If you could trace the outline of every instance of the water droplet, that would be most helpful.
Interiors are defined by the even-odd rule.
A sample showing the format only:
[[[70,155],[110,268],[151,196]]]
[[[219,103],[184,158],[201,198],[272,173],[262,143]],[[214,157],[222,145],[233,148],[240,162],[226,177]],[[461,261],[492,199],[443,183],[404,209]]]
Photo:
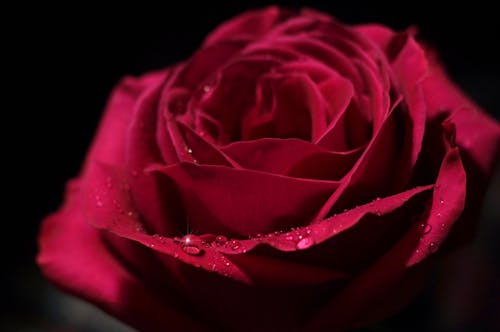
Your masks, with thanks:
[[[195,236],[191,234],[188,234],[183,237],[179,242],[182,249],[186,254],[190,255],[195,256],[203,254],[204,250],[200,248],[201,242],[201,240]]]
[[[415,253],[419,254],[417,253],[420,253],[420,251],[421,250],[417,249],[416,248]]]
[[[295,238],[291,235],[287,235],[286,237],[285,235],[285,239],[289,241],[291,241]]]
[[[191,234],[187,234],[189,235],[186,235],[180,239],[181,244],[187,246],[192,245],[196,245],[200,242],[198,238]]]
[[[211,263],[210,265],[209,263],[209,266],[212,271],[216,271],[217,268],[215,264]]]
[[[307,237],[302,239],[296,244],[297,249],[302,250],[306,249],[310,247],[314,244],[314,239],[310,237]]]
[[[96,203],[97,208],[98,207],[102,207],[104,205],[102,201],[98,200]]]
[[[438,250],[438,246],[435,242],[431,242],[429,245],[429,251],[432,253],[436,252]]]
[[[218,237],[217,235],[214,241],[214,243],[218,246],[224,245],[227,241],[227,238],[224,236],[223,235],[219,235]]]
[[[445,224],[443,223],[440,225],[441,229],[444,229],[445,228]]]
[[[231,263],[230,262],[226,262],[225,264],[228,268],[229,267]]]
[[[440,199],[440,203],[443,204],[444,204],[445,201],[442,199]]]
[[[374,199],[376,200],[374,201],[377,201],[382,200],[380,199],[382,198],[378,197]]]
[[[237,240],[232,240],[229,245],[232,250],[238,250],[241,246],[240,242]]]
[[[203,253],[203,249],[199,248],[198,246],[192,245],[184,245],[183,247],[182,245],[182,249],[186,254],[190,255],[195,256],[201,255]]]
[[[190,148],[186,147],[186,151],[187,153],[192,154],[193,152],[194,151]]]
[[[430,231],[431,233],[432,227],[430,224],[423,224],[423,234],[428,234]]]
[[[128,215],[126,216],[133,217],[135,216],[134,212],[130,211],[126,214]]]
[[[208,84],[205,84],[203,87],[203,91],[206,93],[210,92],[212,88],[212,86]]]
[[[374,211],[377,216],[381,216],[382,214],[382,212],[381,211],[377,209],[377,210]]]
[[[311,232],[311,229],[307,228],[306,229],[305,231],[307,235],[311,234],[312,230]]]
[[[443,215],[441,213],[437,213],[437,217],[441,218],[440,217]]]

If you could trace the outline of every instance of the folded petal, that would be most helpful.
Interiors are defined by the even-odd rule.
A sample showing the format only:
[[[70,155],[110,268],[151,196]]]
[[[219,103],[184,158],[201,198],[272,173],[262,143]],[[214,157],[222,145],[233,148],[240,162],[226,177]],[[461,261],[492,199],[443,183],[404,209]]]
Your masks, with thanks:
[[[250,282],[244,273],[226,259],[224,255],[202,240],[196,241],[196,245],[185,242],[171,236],[162,236],[158,234],[151,234],[144,223],[141,215],[132,201],[130,193],[130,187],[127,183],[125,175],[120,169],[103,164],[95,164],[90,168],[91,176],[85,179],[83,193],[83,208],[85,209],[87,222],[97,228],[109,231],[117,236],[136,241],[152,249],[175,258],[187,264],[215,273],[230,277],[243,282]],[[178,223],[185,225],[185,220],[179,220]]]
[[[315,331],[318,327],[341,331],[353,326],[361,326],[387,317],[411,300],[422,286],[423,281],[428,272],[429,265],[421,261],[436,252],[445,239],[451,227],[458,219],[463,209],[465,198],[465,174],[458,150],[446,138],[444,143],[446,152],[434,188],[433,196],[427,209],[399,241],[374,263],[351,282],[339,295],[334,297],[311,321],[308,326],[307,331]]]
[[[333,193],[337,186],[337,182],[331,181],[310,180],[293,178],[255,171],[208,165],[197,165],[186,163],[182,163],[166,167],[159,166],[149,169],[162,173],[176,183],[182,195],[184,208],[191,227],[198,233],[211,233],[245,237],[254,234],[271,232],[307,224],[311,215],[324,204],[325,199]]]
[[[39,240],[40,250],[37,261],[44,275],[58,286],[73,294],[93,303],[105,311],[139,330],[152,330],[163,329],[204,331],[205,327],[194,320],[186,309],[180,307],[178,299],[170,294],[164,294],[160,297],[125,267],[121,264],[120,260],[111,253],[101,238],[101,232],[85,222],[81,198],[81,191],[78,184],[73,183],[69,188],[65,204],[60,211],[48,217],[44,222]]]
[[[271,6],[261,10],[257,10],[249,11],[230,20],[220,25],[208,36],[204,42],[204,45],[212,45],[236,38],[246,38],[249,40],[253,40],[262,36],[271,30],[275,26],[288,18],[291,14],[291,12],[285,11],[275,6]]]

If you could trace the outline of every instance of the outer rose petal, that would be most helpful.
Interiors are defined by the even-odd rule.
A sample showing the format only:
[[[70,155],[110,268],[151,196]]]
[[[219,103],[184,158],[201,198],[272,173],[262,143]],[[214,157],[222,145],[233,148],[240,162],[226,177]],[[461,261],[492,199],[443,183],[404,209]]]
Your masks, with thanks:
[[[83,209],[80,198],[82,193],[73,182],[68,188],[66,203],[60,211],[48,217],[44,222],[39,240],[40,244],[40,252],[36,260],[45,276],[57,285],[71,293],[95,304],[102,309],[138,329],[150,331],[162,330],[187,331],[204,331],[205,329],[186,314],[177,311],[177,305],[175,300],[164,296],[160,298],[150,291],[145,284],[123,266],[102,241],[99,231],[88,224],[83,215]]]
[[[100,125],[86,159],[84,170],[88,163],[97,161],[109,164],[123,164],[125,160],[126,137],[131,123],[135,104],[141,93],[148,89],[150,85],[165,78],[166,73],[164,70],[147,74],[140,78],[128,77],[124,78],[115,88],[112,93],[107,105],[106,110],[100,122]]]
[[[422,286],[429,267],[423,259],[437,251],[439,246],[444,242],[449,231],[453,225],[458,219],[463,210],[465,199],[465,187],[466,177],[458,149],[445,140],[445,148],[446,152],[440,169],[429,210],[392,248],[372,265],[351,281],[339,295],[330,301],[309,324],[307,331],[314,331],[328,329],[336,331],[342,331],[352,327],[365,325],[385,318],[392,314],[414,297]],[[422,225],[430,225],[431,229],[428,233]],[[451,129],[445,127],[445,132]]]
[[[493,169],[496,158],[500,149],[500,125],[493,119],[481,110],[477,105],[461,92],[459,88],[452,82],[448,78],[446,73],[440,65],[431,59],[430,75],[424,82],[423,86],[430,117],[444,116],[449,115],[456,126],[456,143],[472,160],[484,177],[490,175]]]
[[[256,39],[268,32],[276,25],[287,19],[291,14],[291,12],[285,11],[276,6],[272,6],[265,9],[250,11],[234,18],[222,24],[213,31],[205,40],[204,45],[206,46],[237,38],[245,38],[251,40]]]
[[[456,84],[451,81],[443,68],[437,60],[436,55],[429,51],[425,54],[419,55],[421,63],[425,64],[426,75],[422,82],[423,90],[429,121],[433,120],[437,117],[445,118],[451,115],[456,127],[456,142],[472,159],[475,165],[485,175],[490,174],[500,147],[500,126],[496,121],[480,110],[480,108],[463,93]],[[384,50],[389,50],[390,46],[398,36],[395,32],[381,25],[371,24],[367,25],[360,25],[354,28],[363,34]],[[415,67],[407,67],[407,69],[415,69]],[[417,60],[415,55],[413,61]]]

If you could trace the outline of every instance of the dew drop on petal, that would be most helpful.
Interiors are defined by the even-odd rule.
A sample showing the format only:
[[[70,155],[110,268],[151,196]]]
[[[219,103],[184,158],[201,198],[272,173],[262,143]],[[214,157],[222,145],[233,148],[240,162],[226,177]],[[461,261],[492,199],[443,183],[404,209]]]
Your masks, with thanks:
[[[204,253],[203,249],[199,248],[198,246],[192,245],[184,245],[183,247],[182,245],[182,250],[187,254],[193,256],[198,256]]]
[[[429,251],[432,253],[436,252],[438,249],[438,247],[435,242],[431,242],[429,245]]]
[[[229,245],[232,250],[238,250],[241,246],[240,242],[236,240],[232,240]]]
[[[310,247],[314,244],[314,239],[310,237],[307,237],[302,239],[296,244],[297,249],[302,250],[306,249]]]
[[[425,224],[423,228],[423,234],[429,234],[427,233],[431,232],[432,228],[433,227],[429,224]]]
[[[212,88],[211,85],[207,84],[206,83],[203,87],[203,91],[206,93],[210,92]]]
[[[217,235],[214,241],[217,246],[219,246],[223,245],[227,242],[227,238],[225,236],[221,235],[218,236]]]

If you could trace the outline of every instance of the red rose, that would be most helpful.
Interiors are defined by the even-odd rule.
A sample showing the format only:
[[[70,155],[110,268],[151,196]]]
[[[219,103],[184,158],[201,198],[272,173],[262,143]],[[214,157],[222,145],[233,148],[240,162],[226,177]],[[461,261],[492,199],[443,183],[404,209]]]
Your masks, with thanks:
[[[69,184],[63,208],[45,220],[40,237],[38,261],[45,275],[60,287],[91,302],[141,331],[296,331],[341,330],[375,322],[395,312],[418,292],[438,251],[443,252],[470,236],[481,197],[499,149],[500,127],[450,82],[434,57],[416,41],[411,31],[398,33],[379,25],[347,26],[322,13],[306,10],[295,13],[273,7],[243,14],[217,28],[190,59],[165,70],[123,80],[114,91],[80,176]]]

